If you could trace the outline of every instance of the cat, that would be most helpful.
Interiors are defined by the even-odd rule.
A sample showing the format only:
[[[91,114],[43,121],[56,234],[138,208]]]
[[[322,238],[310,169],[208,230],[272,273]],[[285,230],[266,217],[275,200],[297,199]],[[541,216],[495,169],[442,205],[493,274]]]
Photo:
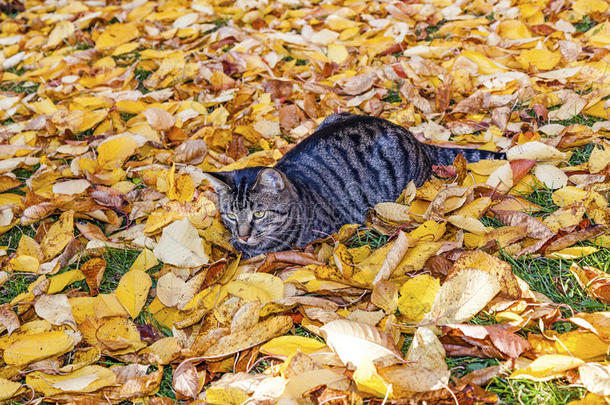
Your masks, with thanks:
[[[338,113],[326,118],[313,134],[298,144],[282,157],[274,167],[253,167],[227,172],[207,172],[206,176],[217,194],[222,221],[231,234],[231,244],[245,256],[250,257],[267,252],[291,249],[295,246],[302,247],[312,241],[329,235],[347,223],[364,223],[368,209],[379,202],[394,201],[411,180],[419,187],[432,175],[432,165],[449,165],[460,152],[468,161],[475,162],[481,159],[505,159],[505,154],[474,149],[444,148],[419,142],[409,131],[384,119],[347,113]]]

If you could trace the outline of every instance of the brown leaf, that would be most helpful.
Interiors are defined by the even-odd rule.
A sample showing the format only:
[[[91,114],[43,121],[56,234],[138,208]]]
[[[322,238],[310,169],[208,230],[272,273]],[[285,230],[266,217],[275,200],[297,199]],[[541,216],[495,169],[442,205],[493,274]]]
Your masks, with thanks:
[[[90,222],[78,222],[75,224],[77,228],[83,235],[87,240],[96,240],[107,241],[108,239],[100,228],[94,224]]]
[[[441,340],[449,356],[462,356],[466,355],[480,357],[487,357],[507,359],[516,359],[523,353],[531,349],[530,345],[526,339],[514,333],[516,328],[506,325],[479,325],[452,324],[443,326],[443,334]]]
[[[536,164],[536,160],[526,159],[518,159],[509,162],[513,175],[513,182],[516,183],[528,174],[532,167]]]
[[[345,80],[341,83],[341,87],[344,93],[348,95],[358,95],[363,93],[371,88],[378,79],[377,75],[374,73],[366,73],[364,74],[357,75]]]
[[[575,243],[591,239],[602,234],[606,231],[605,227],[602,225],[596,225],[586,229],[573,232],[552,241],[545,247],[545,252],[549,252],[556,251],[566,248],[575,244]]]
[[[556,234],[542,222],[531,216],[519,211],[496,211],[492,209],[492,210],[497,218],[508,226],[515,226],[523,224],[527,226],[527,236],[538,239],[548,239]]]
[[[263,321],[248,329],[238,331],[229,335],[220,338],[217,342],[207,349],[203,356],[209,359],[224,357],[245,349],[255,346],[273,338],[284,334],[292,327],[293,323],[291,317],[287,316],[274,316]]]
[[[170,129],[175,123],[174,117],[166,111],[162,109],[154,107],[152,107],[142,111],[147,120],[149,124],[153,129],[162,131]]]
[[[493,378],[500,375],[503,370],[503,366],[491,366],[487,367],[473,371],[456,380],[456,385],[471,384],[481,386],[487,385]]]
[[[279,252],[272,252],[267,254],[264,261],[258,269],[259,272],[269,272],[292,265],[300,265],[304,266],[312,264],[322,265],[313,254],[304,252],[292,251],[281,251]]]
[[[174,158],[175,162],[180,163],[185,163],[195,165],[197,165],[201,163],[207,154],[207,147],[206,142],[200,139],[191,139],[182,143],[175,149],[174,154]]]
[[[106,268],[106,263],[104,259],[95,257],[89,260],[82,265],[80,269],[85,276],[86,282],[93,297],[99,293],[99,287],[101,282],[103,278],[104,272]]]
[[[197,370],[191,361],[187,360],[179,364],[177,368],[174,371],[172,381],[172,388],[178,393],[186,398],[195,398],[199,392],[199,378]]]
[[[293,89],[293,85],[291,81],[279,80],[267,80],[264,85],[264,89],[266,93],[270,93],[273,100],[279,99],[282,100],[288,97],[292,94]]]
[[[18,317],[12,308],[10,304],[7,303],[0,305],[0,324],[2,324],[7,331],[9,337],[13,331],[20,327],[20,321]]]
[[[118,191],[110,187],[100,186],[96,186],[94,191],[90,192],[90,196],[99,204],[116,210],[121,212],[124,211],[125,207],[128,203],[126,200],[124,195]]]

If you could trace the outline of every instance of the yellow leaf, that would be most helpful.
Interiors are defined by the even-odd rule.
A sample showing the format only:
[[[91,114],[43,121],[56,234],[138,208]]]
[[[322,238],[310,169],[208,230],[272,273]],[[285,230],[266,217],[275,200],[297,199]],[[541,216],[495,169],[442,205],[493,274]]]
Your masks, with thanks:
[[[587,331],[577,330],[565,333],[559,333],[547,330],[544,335],[532,334],[528,334],[528,340],[537,354],[559,354],[569,356],[587,361],[605,360],[608,348],[608,343],[593,333]]]
[[[539,49],[535,48],[531,49],[522,50],[517,59],[521,64],[524,69],[534,67],[539,70],[551,70],[558,64],[561,59],[560,53],[551,51],[545,48]]]
[[[550,253],[544,256],[553,259],[577,259],[597,252],[599,250],[592,246],[574,246]]]
[[[81,297],[73,297],[68,299],[72,308],[72,313],[75,320],[77,324],[81,323],[86,319],[95,317],[95,311],[94,306],[97,299],[96,297],[85,296]]]
[[[55,26],[49,35],[47,46],[51,47],[55,47],[61,43],[67,38],[73,34],[75,30],[74,24],[72,22],[65,20],[60,20]]]
[[[433,221],[426,221],[408,234],[410,240],[419,241],[435,241],[439,240],[446,230],[446,226],[444,222],[440,223]]]
[[[362,363],[360,366],[359,365],[353,375],[353,378],[359,390],[381,397],[391,396],[392,392],[392,384],[387,384],[378,374],[375,366],[372,361]]]
[[[0,402],[11,398],[21,393],[23,390],[22,384],[18,382],[14,382],[0,377]]]
[[[591,153],[588,163],[589,167],[591,173],[598,173],[605,169],[610,163],[610,146],[604,145],[605,146],[601,149],[595,147]]]
[[[133,319],[137,317],[145,304],[147,299],[149,290],[152,285],[152,282],[149,275],[143,271],[137,270],[131,270],[123,275],[114,293]]]
[[[132,155],[137,149],[137,144],[135,140],[129,136],[118,136],[103,142],[98,148],[98,156],[97,160],[102,169],[109,170],[120,168],[124,161]]]
[[[182,219],[174,222],[164,228],[161,238],[153,251],[156,257],[164,263],[171,264],[180,267],[197,267],[207,263],[209,259],[203,248],[203,241],[199,236],[196,229],[186,217]]]
[[[74,348],[75,342],[71,336],[62,331],[52,331],[48,332],[38,333],[21,336],[4,351],[4,360],[6,364],[13,365],[25,365],[29,363],[66,353]]]
[[[281,336],[273,339],[264,344],[260,349],[261,352],[269,355],[278,356],[291,356],[295,354],[299,351],[306,354],[311,354],[326,346],[324,343],[314,339],[301,336]]]
[[[546,381],[558,378],[565,377],[565,372],[572,369],[576,368],[585,362],[584,361],[573,356],[565,355],[549,354],[551,355],[543,355],[535,360],[525,368],[514,370],[510,377],[511,378],[523,378],[535,381]]]
[[[78,281],[86,279],[82,271],[78,270],[69,270],[62,273],[49,278],[49,287],[47,290],[47,294],[55,294],[61,291],[69,285]]]
[[[327,53],[328,57],[331,61],[340,65],[347,60],[349,54],[345,46],[340,44],[334,44],[332,43],[328,45],[328,49]]]
[[[133,263],[130,268],[131,271],[146,271],[158,264],[158,261],[153,252],[145,247],[141,252]]]
[[[48,374],[38,371],[31,373],[26,376],[26,383],[36,391],[48,396],[60,394],[66,392],[92,392],[116,384],[116,376],[113,371],[108,368],[96,365],[89,365],[68,374],[56,375]]]
[[[478,66],[478,73],[484,75],[503,72],[508,70],[506,67],[495,62],[479,52],[467,50],[461,52],[461,56],[465,57],[475,62]]]
[[[142,342],[140,338],[140,334],[135,324],[130,319],[121,317],[111,317],[104,320],[98,329],[96,334],[96,338],[103,343],[104,346],[115,355],[128,353],[137,351],[146,346],[146,343]]]
[[[440,241],[438,242],[421,242],[409,249],[397,267],[393,274],[395,276],[408,272],[421,270],[426,262],[431,256],[435,255],[438,250],[444,243]]]
[[[182,347],[176,337],[166,337],[156,341],[156,342],[140,351],[138,355],[144,355],[148,362],[154,364],[168,364],[177,357]]]
[[[459,209],[455,214],[458,215],[475,218],[479,219],[488,209],[492,202],[491,197],[482,197],[476,199],[468,204]]]
[[[280,278],[266,273],[243,273],[236,280],[227,285],[227,291],[231,294],[241,298],[247,301],[259,300],[263,304],[273,300],[282,298],[284,294],[284,283]]]
[[[27,255],[20,255],[10,260],[9,262],[14,271],[28,272],[35,273],[39,270],[40,266],[40,262],[34,257]]]
[[[124,24],[116,23],[106,27],[104,31],[96,40],[96,49],[103,50],[109,48],[113,48],[128,42],[138,37],[139,33],[137,26],[134,24]]]
[[[585,34],[589,39],[589,44],[592,46],[601,47],[605,47],[610,45],[610,23],[604,22],[603,24],[597,25],[592,28]],[[606,118],[606,116],[603,117]]]
[[[440,286],[440,280],[427,274],[423,274],[406,281],[400,288],[400,297],[398,301],[398,308],[401,314],[404,318],[406,322],[419,322],[430,310]]]
[[[504,20],[499,23],[497,30],[500,36],[507,39],[512,40],[530,38],[531,34],[526,25],[518,20]]]
[[[383,202],[375,205],[375,210],[379,216],[387,220],[400,223],[410,221],[411,218],[409,210],[409,206],[392,202]]]
[[[100,294],[95,297],[96,301],[92,304],[97,318],[114,317],[128,317],[128,314],[125,308],[114,294]]]
[[[74,211],[69,211],[62,213],[58,221],[54,223],[51,226],[41,242],[41,247],[46,259],[48,260],[53,258],[63,251],[63,250],[73,238],[73,225]]]
[[[487,234],[487,230],[485,226],[478,219],[461,215],[452,215],[447,218],[448,222],[457,227],[478,235],[483,235]]]
[[[607,2],[603,0],[577,0],[572,3],[572,9],[577,12],[583,15],[587,15],[596,12],[603,13],[608,11],[609,6]]]

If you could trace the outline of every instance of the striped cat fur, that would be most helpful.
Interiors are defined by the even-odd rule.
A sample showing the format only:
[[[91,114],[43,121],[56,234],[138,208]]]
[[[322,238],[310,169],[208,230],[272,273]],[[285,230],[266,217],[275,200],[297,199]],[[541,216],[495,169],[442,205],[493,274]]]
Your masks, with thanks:
[[[231,243],[247,257],[271,251],[287,250],[297,246],[301,247],[314,240],[331,234],[347,223],[361,223],[365,221],[367,209],[380,202],[395,200],[410,181],[419,187],[432,175],[432,165],[449,165],[460,152],[470,163],[483,159],[505,159],[505,154],[474,149],[444,148],[421,143],[406,129],[381,118],[342,113],[329,116],[313,134],[294,147],[272,168],[254,167],[228,172],[205,173],[219,196],[219,208],[223,222],[232,235]]]

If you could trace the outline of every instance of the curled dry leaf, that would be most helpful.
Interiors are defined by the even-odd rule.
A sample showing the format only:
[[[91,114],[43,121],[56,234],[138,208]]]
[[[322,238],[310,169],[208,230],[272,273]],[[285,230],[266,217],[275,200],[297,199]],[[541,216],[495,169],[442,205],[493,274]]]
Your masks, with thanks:
[[[82,273],[85,277],[87,284],[92,295],[97,295],[99,292],[99,286],[102,281],[106,267],[106,261],[101,258],[92,258],[83,264],[80,269]]]
[[[72,308],[66,295],[62,294],[58,294],[56,295],[43,295],[38,298],[34,306],[37,315],[55,325],[62,325],[66,324],[75,328],[76,324],[75,320],[72,314]]]
[[[584,386],[588,391],[598,395],[605,396],[610,395],[610,367],[595,363],[586,363],[581,365],[580,365],[578,369],[581,381]]]
[[[535,176],[547,187],[553,190],[561,188],[566,186],[568,181],[568,177],[563,171],[556,167],[552,165],[543,165],[539,164],[535,166],[534,172]]]
[[[532,141],[517,145],[509,149],[506,153],[507,159],[510,161],[521,159],[525,159],[539,161],[543,161],[566,160],[566,154],[547,144],[537,141]]]
[[[429,322],[433,324],[440,325],[465,322],[482,310],[493,297],[500,291],[501,285],[496,275],[477,269],[464,269],[451,275],[440,288],[438,293],[435,298],[430,311],[421,322]]]
[[[20,321],[17,315],[13,310],[11,305],[9,303],[0,305],[0,323],[6,330],[9,337],[13,331],[20,327]]]
[[[181,144],[175,149],[174,156],[175,162],[181,163],[185,163],[193,165],[197,165],[202,162],[207,153],[207,146],[204,140],[198,139],[193,139],[185,141]]]
[[[392,385],[393,389],[393,396],[397,398],[402,398],[410,396],[415,392],[423,392],[441,389],[448,386],[450,372],[445,362],[445,350],[433,331],[426,327],[420,327],[415,332],[413,341],[407,353],[405,365],[380,368],[379,375],[388,383]]]
[[[175,124],[175,120],[173,116],[163,109],[152,107],[143,111],[144,116],[145,116],[148,123],[153,129],[162,131],[170,129]]]
[[[239,351],[249,348],[262,343],[275,337],[280,336],[287,332],[293,325],[292,319],[288,316],[273,316],[259,323],[248,329],[237,331],[221,338],[215,343],[207,349],[203,356],[207,358],[218,358],[227,356]]]
[[[187,398],[195,398],[199,392],[200,388],[200,383],[198,373],[194,365],[191,361],[187,360],[179,364],[173,373],[172,382],[172,388],[181,395]]]
[[[401,261],[406,253],[409,246],[409,239],[403,231],[399,231],[395,241],[383,262],[373,282],[374,285],[383,280],[387,280],[391,275],[394,270]]]
[[[208,262],[208,257],[203,248],[203,244],[202,240],[199,236],[196,229],[186,217],[169,225],[164,228],[162,234],[161,238],[153,251],[156,257],[162,262],[180,267],[198,267]]]
[[[366,363],[377,360],[389,361],[390,364],[402,361],[402,356],[395,347],[393,342],[389,335],[378,330],[376,327],[365,324],[344,320],[336,320],[330,322],[323,326],[320,330],[327,344],[339,357],[346,366],[353,368],[357,368]]]

